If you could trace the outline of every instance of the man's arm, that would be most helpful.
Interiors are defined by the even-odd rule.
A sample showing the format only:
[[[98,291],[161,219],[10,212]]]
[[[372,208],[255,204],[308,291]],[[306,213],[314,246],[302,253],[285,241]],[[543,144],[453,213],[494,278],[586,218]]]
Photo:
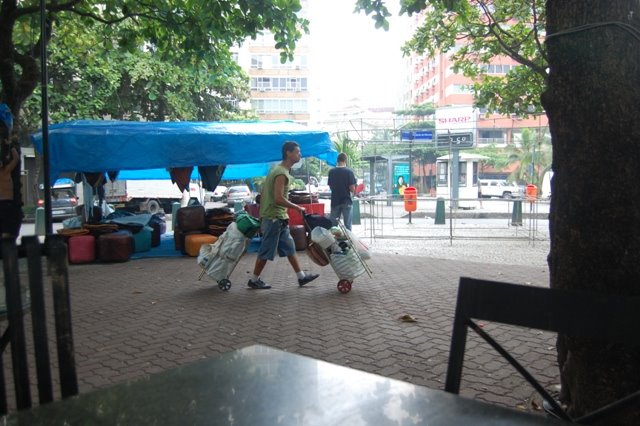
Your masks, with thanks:
[[[286,181],[285,175],[280,175],[275,178],[274,185],[274,200],[277,205],[297,210],[303,213],[305,209],[296,204],[289,201],[284,195],[284,189]]]
[[[350,180],[351,184],[349,185],[349,189],[353,197],[354,194],[355,196],[356,191],[356,187],[357,181],[353,172],[353,171],[350,170]]]

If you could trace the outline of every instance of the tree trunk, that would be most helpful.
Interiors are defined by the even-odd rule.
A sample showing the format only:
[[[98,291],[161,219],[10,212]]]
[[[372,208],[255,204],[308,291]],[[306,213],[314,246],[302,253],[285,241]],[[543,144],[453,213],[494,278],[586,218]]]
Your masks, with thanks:
[[[640,3],[636,0],[587,1],[583,0],[547,0],[547,41],[550,75],[543,101],[549,120],[553,144],[553,176],[550,220],[551,250],[549,257],[551,287],[640,296],[640,54]],[[585,342],[559,335],[558,354],[562,385],[562,398],[573,416],[583,414],[640,389],[640,350]],[[640,424],[640,410],[637,403],[627,414],[602,424]],[[599,24],[594,28],[578,28],[586,24]],[[629,30],[615,23],[633,26]],[[593,315],[607,315],[607,312],[594,312]]]

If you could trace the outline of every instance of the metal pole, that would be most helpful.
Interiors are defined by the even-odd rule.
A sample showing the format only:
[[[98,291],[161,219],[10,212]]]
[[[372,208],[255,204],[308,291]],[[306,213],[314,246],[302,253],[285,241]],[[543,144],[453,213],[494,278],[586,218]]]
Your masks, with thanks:
[[[409,179],[408,186],[412,188],[412,145],[414,137],[414,133],[413,130],[410,134],[409,143],[409,168],[408,181]],[[412,213],[413,212],[409,211],[409,224],[413,223],[412,222]]]
[[[47,36],[46,9],[45,0],[40,0],[41,40],[40,50],[41,68],[41,107],[42,127],[43,151],[44,195],[45,223],[45,229],[46,235],[52,234],[51,191],[49,156],[48,131],[48,99],[47,84],[48,80],[46,42]]]

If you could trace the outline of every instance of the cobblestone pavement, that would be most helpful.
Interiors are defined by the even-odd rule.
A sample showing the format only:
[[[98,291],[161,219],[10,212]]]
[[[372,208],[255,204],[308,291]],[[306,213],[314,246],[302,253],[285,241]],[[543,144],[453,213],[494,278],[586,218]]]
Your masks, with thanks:
[[[225,293],[207,276],[198,282],[199,269],[194,258],[152,258],[112,264],[71,265],[70,274],[76,358],[81,393],[257,343],[369,372],[443,390],[458,279],[461,275],[541,286],[548,286],[548,270],[540,261],[527,265],[511,265],[455,259],[429,257],[403,256],[376,250],[370,264],[374,276],[356,278],[350,294],[342,295],[336,290],[337,278],[330,266],[319,268],[301,252],[300,259],[304,269],[321,273],[320,278],[302,289],[297,286],[294,274],[286,260],[280,259],[267,265],[262,278],[274,287],[267,291],[249,290],[246,284],[255,260],[255,254],[244,255],[231,277],[233,287]],[[531,401],[534,391],[489,346],[470,335],[460,394],[518,409],[537,411]],[[558,382],[555,358],[555,335],[485,323],[486,330],[495,330],[497,336],[542,382],[551,386]],[[408,323],[398,320],[404,314],[411,314],[418,322]],[[466,251],[487,251],[481,247],[471,248],[472,241]],[[519,243],[526,250],[527,243]]]
[[[548,287],[548,270],[546,262],[549,246],[546,221],[529,222],[527,216],[522,227],[510,227],[507,219],[456,218],[453,223],[434,226],[428,211],[408,225],[406,217],[392,213],[383,220],[364,219],[354,230],[371,248],[374,257],[369,262],[374,276],[357,278],[349,295],[340,294],[336,288],[338,279],[330,266],[321,268],[312,263],[303,252],[299,254],[303,269],[321,273],[320,278],[303,288],[298,288],[294,274],[286,260],[280,259],[267,265],[262,278],[274,287],[267,291],[249,290],[246,285],[255,260],[255,254],[244,255],[231,277],[233,285],[229,292],[222,292],[208,276],[198,281],[199,269],[193,257],[140,259],[118,264],[70,265],[70,276],[76,358],[81,393],[258,343],[435,389],[443,389],[446,370],[458,279],[465,276]],[[462,395],[522,410],[539,412],[540,402],[532,388],[484,342],[469,334],[461,391]],[[544,384],[553,389],[559,382],[556,359],[555,334],[491,324],[482,324]],[[404,314],[411,314],[418,322],[408,323],[398,320]],[[536,224],[535,238],[529,238],[530,224]],[[449,239],[452,229],[456,238]]]

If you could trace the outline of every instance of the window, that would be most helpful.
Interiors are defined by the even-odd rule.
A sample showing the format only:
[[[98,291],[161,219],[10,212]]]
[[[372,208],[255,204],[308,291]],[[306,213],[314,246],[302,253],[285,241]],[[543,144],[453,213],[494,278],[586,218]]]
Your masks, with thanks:
[[[308,103],[306,99],[253,99],[251,102],[252,108],[259,113],[280,113],[284,114],[293,113],[308,113]]]
[[[494,144],[498,145],[506,143],[505,134],[503,129],[478,129],[478,144]]]
[[[489,74],[504,74],[508,73],[511,69],[515,68],[515,65],[488,64],[481,64],[479,67],[482,72]]]
[[[446,162],[438,162],[437,165],[437,185],[440,186],[447,186],[448,184],[448,163]]]
[[[467,186],[467,163],[465,162],[459,162],[459,184],[463,186]]]
[[[472,184],[473,186],[477,186],[478,182],[478,162],[473,162],[473,167],[472,165],[473,170],[472,171],[473,175],[472,180],[473,178]]]
[[[271,77],[251,77],[251,90],[266,91],[271,91],[306,92],[308,83],[307,78]]]

